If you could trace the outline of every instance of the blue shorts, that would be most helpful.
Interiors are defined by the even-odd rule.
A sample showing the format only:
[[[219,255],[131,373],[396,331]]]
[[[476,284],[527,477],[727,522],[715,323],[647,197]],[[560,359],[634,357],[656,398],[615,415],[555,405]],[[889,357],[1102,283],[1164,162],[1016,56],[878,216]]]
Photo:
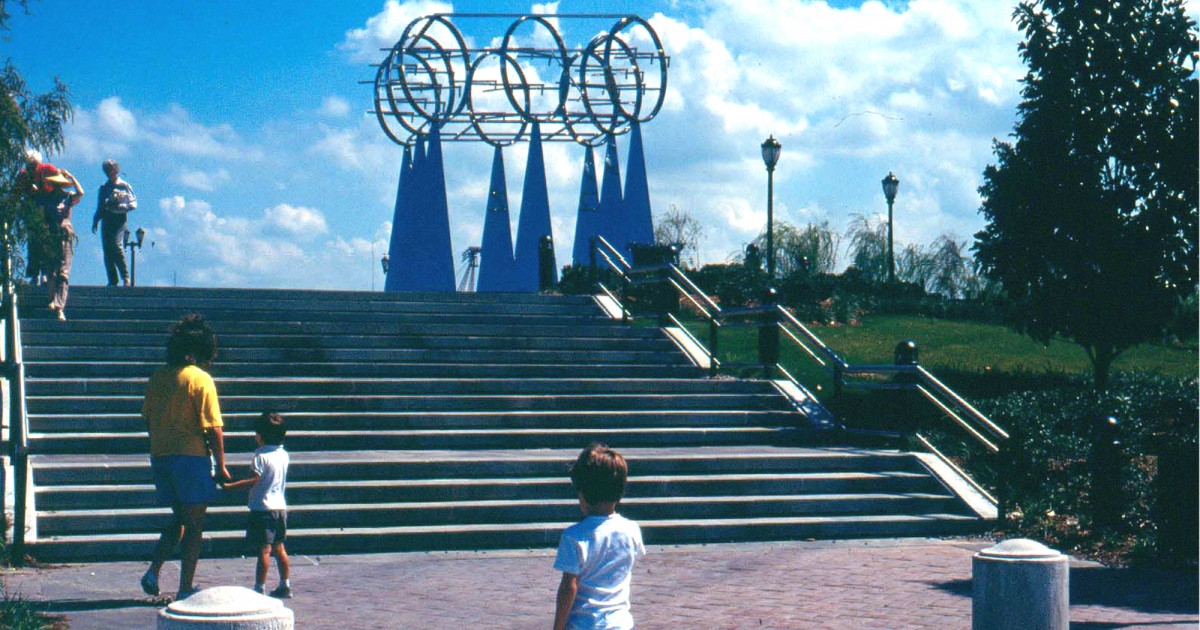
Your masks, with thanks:
[[[218,495],[213,475],[211,460],[207,457],[181,455],[153,456],[151,460],[155,486],[157,503],[162,506],[191,505],[207,505]]]

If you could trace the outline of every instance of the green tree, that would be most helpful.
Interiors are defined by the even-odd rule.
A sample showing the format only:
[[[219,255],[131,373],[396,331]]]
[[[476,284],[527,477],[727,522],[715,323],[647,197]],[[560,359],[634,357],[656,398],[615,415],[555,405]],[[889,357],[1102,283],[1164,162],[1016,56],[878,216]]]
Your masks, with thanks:
[[[659,215],[655,222],[654,235],[656,244],[663,245],[675,245],[679,246],[680,260],[687,267],[696,268],[699,260],[698,249],[704,238],[704,229],[700,222],[692,216],[690,212],[683,210],[672,204],[666,213]]]
[[[802,229],[782,221],[774,222],[774,239],[776,271],[779,277],[787,277],[796,273],[816,274],[832,272],[836,266],[840,236],[830,226],[827,221],[808,224]],[[752,241],[761,255],[766,256],[766,236],[765,231]]]
[[[73,111],[69,102],[69,93],[65,85],[55,77],[53,90],[43,94],[37,94],[31,91],[11,60],[7,60],[0,74],[0,166],[0,228],[7,230],[8,242],[18,246],[22,243],[32,242],[34,247],[44,247],[49,236],[40,212],[15,185],[16,177],[24,166],[24,153],[26,149],[35,149],[47,154],[60,151],[65,145],[63,126],[71,120]],[[7,31],[9,16],[6,0],[0,0],[0,30]],[[16,0],[21,9],[27,10],[27,0]],[[11,257],[18,266],[22,262],[18,256]]]
[[[927,291],[935,273],[932,249],[914,244],[907,244],[896,254],[896,277],[902,282],[910,283],[919,286],[922,291]]]
[[[995,141],[996,163],[985,168],[981,211],[988,223],[976,236],[975,252],[982,271],[999,282],[1016,308],[1015,328],[1043,342],[1059,334],[1082,346],[1092,363],[1096,390],[1106,390],[1112,361],[1127,348],[1161,336],[1179,299],[1195,290],[1197,279],[1197,180],[1200,169],[1197,141],[1197,33],[1180,0],[1115,0],[1108,2],[1079,2],[1075,0],[1033,0],[1020,3],[1013,16],[1025,36],[1019,52],[1028,66],[1012,142]]]
[[[888,242],[887,221],[881,217],[854,214],[847,231],[851,266],[867,281],[878,284],[884,283],[888,277],[888,264],[887,260]]]

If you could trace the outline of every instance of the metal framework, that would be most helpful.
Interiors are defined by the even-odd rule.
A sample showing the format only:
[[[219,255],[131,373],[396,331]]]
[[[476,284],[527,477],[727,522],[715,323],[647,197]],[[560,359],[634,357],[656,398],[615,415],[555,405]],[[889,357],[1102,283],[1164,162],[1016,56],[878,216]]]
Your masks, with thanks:
[[[666,93],[669,60],[653,27],[640,16],[619,14],[566,14],[542,15],[458,13],[429,15],[412,21],[375,70],[373,112],[386,136],[405,147],[437,125],[443,141],[483,141],[500,148],[526,139],[537,121],[542,141],[571,141],[597,147],[609,137],[629,132],[633,124],[651,121],[661,109]],[[512,19],[498,47],[471,47],[454,22]],[[598,19],[615,19],[612,25],[580,48],[567,48],[558,25]]]

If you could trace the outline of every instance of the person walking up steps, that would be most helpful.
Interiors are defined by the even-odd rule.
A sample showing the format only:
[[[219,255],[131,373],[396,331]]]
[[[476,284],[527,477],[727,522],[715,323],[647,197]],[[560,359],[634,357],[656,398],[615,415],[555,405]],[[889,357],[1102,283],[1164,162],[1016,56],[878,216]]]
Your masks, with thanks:
[[[640,528],[636,523],[616,513],[616,507],[623,495],[628,473],[627,463],[621,455],[603,444],[595,443],[584,449],[571,468],[570,476],[585,518],[562,533],[554,565],[562,574],[557,596],[554,630],[610,629],[627,630],[634,627],[630,601],[632,570],[636,557],[645,554]]]
[[[159,576],[162,566],[171,556],[176,544],[181,545],[181,564],[177,600],[195,594],[194,577],[201,548],[203,527],[208,505],[216,495],[216,480],[227,481],[230,477],[225,462],[223,423],[215,384],[208,371],[217,353],[216,334],[201,314],[183,316],[171,329],[167,345],[167,364],[156,371],[149,380],[142,410],[150,436],[151,460],[157,503],[172,508],[171,520],[164,526],[151,563],[141,579],[141,588],[149,595],[159,595]]]
[[[285,548],[287,529],[286,479],[289,462],[289,456],[283,445],[286,429],[283,418],[278,414],[265,412],[258,418],[255,429],[258,447],[252,460],[249,478],[226,484],[225,489],[251,488],[248,504],[250,511],[246,532],[247,546],[257,554],[255,591],[264,595],[271,555],[275,556],[280,580],[278,587],[270,592],[271,597],[287,599],[292,597],[290,586],[290,561]]]

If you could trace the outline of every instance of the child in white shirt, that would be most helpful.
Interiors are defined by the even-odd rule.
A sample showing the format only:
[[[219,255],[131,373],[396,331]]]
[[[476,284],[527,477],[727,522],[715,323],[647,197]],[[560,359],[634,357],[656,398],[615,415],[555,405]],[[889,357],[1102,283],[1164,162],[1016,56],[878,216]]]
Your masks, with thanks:
[[[247,546],[257,552],[256,580],[254,590],[265,595],[265,585],[271,555],[275,556],[280,579],[279,586],[271,592],[270,596],[282,599],[291,598],[290,581],[290,563],[285,547],[287,532],[286,476],[290,458],[283,446],[286,429],[283,419],[279,414],[264,412],[256,422],[256,441],[259,447],[255,452],[249,477],[226,485],[230,489],[250,486],[248,506],[250,510],[246,534]]]
[[[633,629],[630,599],[631,573],[636,556],[645,554],[640,528],[636,523],[616,513],[616,508],[623,494],[628,472],[626,461],[620,454],[605,445],[596,443],[584,449],[571,468],[570,474],[585,519],[563,531],[554,565],[563,574],[558,591],[554,626],[555,630],[614,629]]]

